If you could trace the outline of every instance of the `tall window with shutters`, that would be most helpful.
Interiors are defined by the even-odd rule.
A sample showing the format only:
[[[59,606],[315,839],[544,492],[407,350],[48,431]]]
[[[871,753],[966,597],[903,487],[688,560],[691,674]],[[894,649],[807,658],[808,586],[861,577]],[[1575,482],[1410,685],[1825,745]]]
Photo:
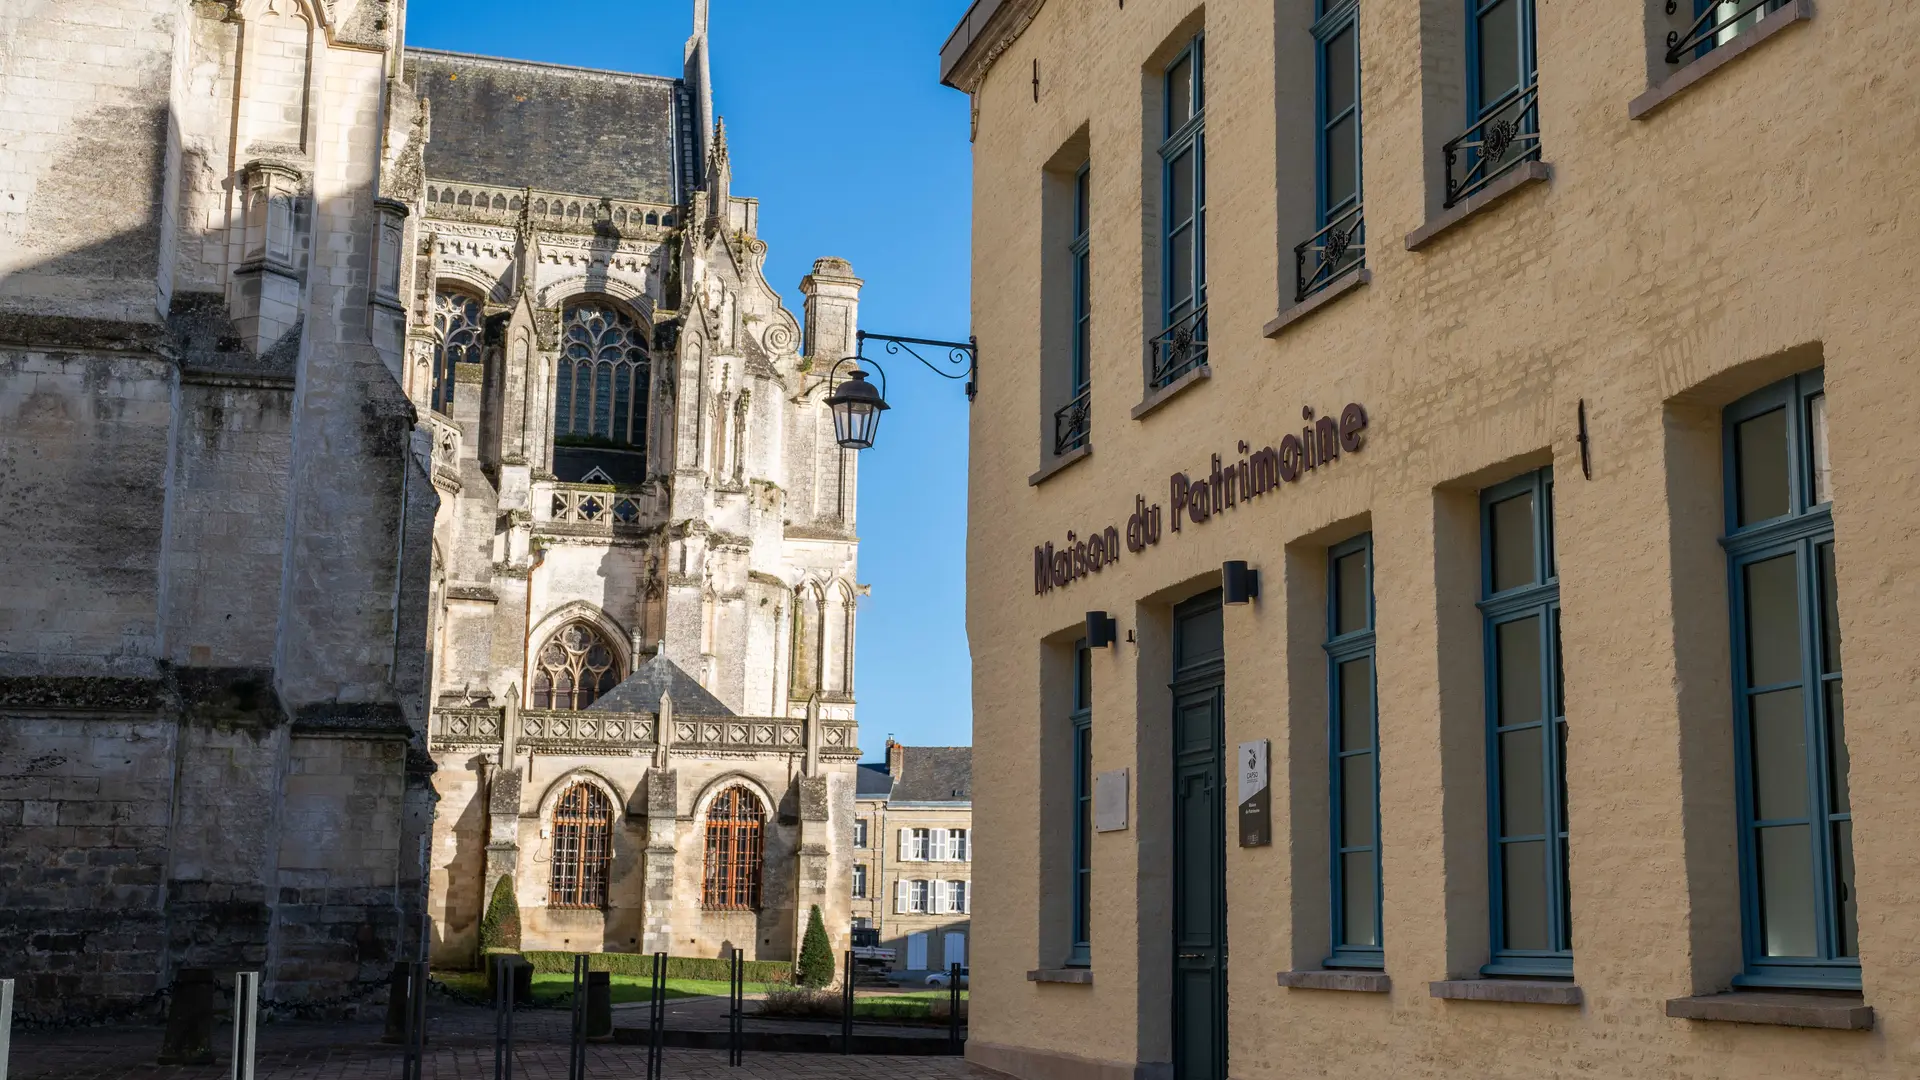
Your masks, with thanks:
[[[948,831],[948,856],[951,861],[965,862],[970,860],[969,849],[969,832],[965,829],[953,829]]]
[[[707,810],[703,895],[703,907],[709,910],[756,910],[760,907],[765,811],[759,799],[744,786],[732,786],[717,795]]]
[[[1738,985],[1858,989],[1860,985],[1847,745],[1844,726],[1834,530],[1823,371],[1815,370],[1787,379],[1728,406],[1724,414],[1727,550],[1729,558],[1736,724],[1735,732],[1746,964]]]
[[[855,864],[852,868],[852,895],[856,898],[865,898],[867,894],[867,867],[863,864]]]
[[[564,908],[602,908],[606,906],[613,816],[612,802],[600,788],[582,781],[569,788],[556,805],[552,821],[552,848],[549,906]]]

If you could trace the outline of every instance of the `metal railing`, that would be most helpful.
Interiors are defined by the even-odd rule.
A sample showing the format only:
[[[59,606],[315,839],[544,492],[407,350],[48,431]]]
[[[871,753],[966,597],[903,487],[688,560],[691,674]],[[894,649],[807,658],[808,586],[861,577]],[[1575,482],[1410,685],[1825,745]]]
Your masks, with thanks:
[[[1366,243],[1363,203],[1357,203],[1341,212],[1311,238],[1296,246],[1296,302],[1304,301],[1349,273],[1364,267]]]
[[[1176,321],[1149,342],[1151,365],[1150,387],[1156,389],[1164,387],[1188,372],[1207,364],[1207,307],[1203,305]]]
[[[1665,39],[1668,47],[1665,58],[1667,64],[1681,64],[1697,51],[1706,51],[1731,39],[1734,35],[1748,28],[1737,25],[1757,14],[1761,17],[1786,6],[1788,0],[1731,0],[1707,5],[1685,32],[1670,31]],[[1678,0],[1666,0],[1665,11],[1670,17],[1678,11]]]
[[[1087,445],[1090,437],[1090,387],[1082,389],[1069,403],[1054,412],[1054,454],[1058,456]]]
[[[1541,157],[1538,109],[1538,80],[1527,86],[1510,92],[1497,100],[1481,119],[1443,146],[1446,171],[1446,194],[1444,206],[1450,208],[1479,191],[1523,162]]]

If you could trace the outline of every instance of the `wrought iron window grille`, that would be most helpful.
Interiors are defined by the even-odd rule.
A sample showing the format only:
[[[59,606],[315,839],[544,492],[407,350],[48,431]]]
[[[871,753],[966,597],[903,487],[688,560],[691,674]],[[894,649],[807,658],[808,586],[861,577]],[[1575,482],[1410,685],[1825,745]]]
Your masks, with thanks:
[[[1296,302],[1304,301],[1348,274],[1364,267],[1366,245],[1363,203],[1356,202],[1350,207],[1334,215],[1327,225],[1308,240],[1296,246]]]
[[[1786,6],[1788,0],[1711,0],[1700,8],[1698,15],[1686,31],[1670,31],[1667,36],[1666,62],[1671,65],[1681,64],[1691,57],[1698,57],[1749,28],[1740,24],[1757,16],[1762,17]],[[1678,12],[1678,0],[1666,0],[1665,11],[1670,16]]]
[[[1511,91],[1492,104],[1483,117],[1443,147],[1446,171],[1446,195],[1444,206],[1449,209],[1480,191],[1520,164],[1542,157],[1538,118],[1538,80],[1522,88]]]
[[[1054,454],[1058,456],[1086,446],[1090,436],[1090,386],[1082,389],[1073,399],[1054,413]]]
[[[1207,364],[1207,307],[1203,305],[1179,319],[1149,342],[1152,364],[1151,387],[1157,389],[1165,387],[1181,376]]]

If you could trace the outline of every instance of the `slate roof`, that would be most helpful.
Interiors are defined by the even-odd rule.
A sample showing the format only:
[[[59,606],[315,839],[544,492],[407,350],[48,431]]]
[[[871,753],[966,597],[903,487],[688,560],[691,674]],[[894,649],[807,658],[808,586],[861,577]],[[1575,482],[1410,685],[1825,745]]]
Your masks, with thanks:
[[[893,785],[890,803],[904,803],[971,802],[971,747],[918,747],[902,746],[903,758],[901,773]]]
[[[892,791],[892,782],[884,763],[860,763],[856,777],[856,798],[884,798]]]
[[[681,154],[688,132],[681,132],[681,118],[687,116],[684,85],[676,79],[408,48],[408,80],[431,101],[431,136],[425,151],[426,174],[436,179],[678,205],[691,155]]]
[[[601,469],[613,483],[623,485],[637,485],[647,480],[647,460],[644,454],[593,448],[555,446],[553,450],[553,470],[557,480],[564,483],[580,483],[595,468]]]
[[[657,653],[609,692],[596,700],[587,711],[650,713],[658,712],[663,694],[671,692],[675,716],[707,716],[730,717],[736,714],[711,694],[663,653]]]

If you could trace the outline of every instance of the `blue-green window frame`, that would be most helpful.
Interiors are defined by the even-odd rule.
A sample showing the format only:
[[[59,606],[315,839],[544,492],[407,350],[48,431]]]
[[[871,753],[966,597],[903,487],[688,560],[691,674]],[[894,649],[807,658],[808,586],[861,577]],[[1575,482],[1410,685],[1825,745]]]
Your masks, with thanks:
[[[1737,9],[1749,7],[1753,0],[1738,0],[1737,4],[1725,0],[1694,0],[1693,8],[1695,25],[1713,8],[1725,6]],[[1693,55],[1695,59],[1706,55],[1714,49],[1729,43],[1752,28],[1750,24],[1728,34],[1725,41],[1715,41],[1716,35],[1711,35],[1694,48]],[[1764,0],[1754,6],[1754,10],[1742,16],[1741,22],[1754,13],[1762,19],[1787,6],[1790,0]]]
[[[1076,399],[1090,387],[1090,164],[1081,167],[1076,174],[1074,184],[1074,238],[1070,246],[1073,262],[1073,325],[1069,399]]]
[[[1364,183],[1362,168],[1364,129],[1361,117],[1361,53],[1358,40],[1358,0],[1317,0],[1317,17],[1312,29],[1315,42],[1316,89],[1315,115],[1316,181],[1316,226],[1323,228],[1335,221],[1363,199]],[[1329,45],[1341,32],[1351,28],[1354,34],[1353,71],[1354,100],[1352,106],[1334,115],[1328,115]],[[1354,151],[1354,190],[1351,196],[1332,201],[1328,183],[1331,152],[1329,137],[1332,127],[1351,115],[1355,126]]]
[[[1091,929],[1091,817],[1093,794],[1091,723],[1091,652],[1084,638],[1074,645],[1073,708],[1070,716],[1073,772],[1072,883],[1071,938],[1067,966],[1089,966]]]
[[[1159,152],[1162,163],[1162,328],[1169,327],[1206,304],[1206,211],[1204,34],[1197,36],[1168,62],[1162,78],[1163,139]],[[1191,150],[1192,216],[1175,221],[1173,214],[1174,177],[1182,156]],[[1177,123],[1173,112],[1174,86],[1182,61],[1190,59],[1187,90],[1192,115]],[[1174,253],[1177,243],[1191,244],[1191,289],[1175,295]]]
[[[1739,804],[1742,919],[1745,971],[1734,979],[1736,986],[1859,989],[1862,981],[1857,950],[1857,899],[1841,863],[1851,864],[1851,821],[1847,797],[1844,717],[1829,716],[1828,687],[1842,684],[1838,626],[1826,624],[1837,612],[1837,600],[1827,594],[1820,562],[1820,550],[1835,543],[1830,501],[1817,501],[1812,415],[1815,399],[1824,399],[1824,371],[1819,369],[1793,376],[1737,401],[1723,411],[1723,451],[1730,607],[1734,679],[1736,790]],[[1808,825],[1817,956],[1779,957],[1765,955],[1759,854],[1755,838],[1763,828]],[[1797,686],[1802,692],[1807,813],[1797,818],[1757,818],[1751,702],[1758,696]],[[1746,567],[1785,555],[1795,557],[1801,673],[1796,684],[1750,685]],[[1787,417],[1788,509],[1784,515],[1741,525],[1738,425],[1783,408]],[[1842,828],[1850,838],[1844,846],[1835,840]],[[1843,946],[1854,936],[1852,956]]]
[[[1328,744],[1330,765],[1329,798],[1332,951],[1323,964],[1329,968],[1383,969],[1383,907],[1379,799],[1379,743],[1372,544],[1370,532],[1328,549],[1327,641],[1329,704]],[[1348,945],[1345,915],[1347,908],[1346,856],[1372,855],[1372,946]],[[1362,659],[1368,661],[1370,731],[1365,748],[1344,749],[1342,735],[1343,665]],[[1342,808],[1345,804],[1344,763],[1349,759],[1364,756],[1371,760],[1372,828],[1367,836],[1345,836]],[[1357,555],[1362,559],[1366,594],[1364,626],[1342,633],[1339,618],[1341,599],[1338,569],[1341,559]]]
[[[1484,628],[1487,788],[1489,852],[1491,960],[1481,971],[1483,975],[1572,976],[1572,948],[1568,865],[1569,851],[1565,773],[1566,723],[1561,673],[1559,585],[1554,550],[1552,469],[1546,467],[1481,492],[1482,611]],[[1509,947],[1504,856],[1506,846],[1544,841],[1546,856],[1546,924],[1548,949]],[[1507,725],[1500,711],[1499,628],[1529,618],[1539,619],[1541,719]],[[1541,729],[1542,832],[1509,834],[1503,833],[1502,735],[1536,727]],[[1495,592],[1494,506],[1524,494],[1532,497],[1532,582]]]
[[[1504,107],[1509,96],[1522,90],[1538,79],[1535,0],[1464,0],[1467,16],[1467,95],[1469,124],[1476,123],[1492,112]],[[1484,63],[1481,27],[1485,15],[1503,3],[1519,4],[1518,83],[1488,96],[1482,87]],[[1522,115],[1524,123],[1535,114],[1530,111]]]

